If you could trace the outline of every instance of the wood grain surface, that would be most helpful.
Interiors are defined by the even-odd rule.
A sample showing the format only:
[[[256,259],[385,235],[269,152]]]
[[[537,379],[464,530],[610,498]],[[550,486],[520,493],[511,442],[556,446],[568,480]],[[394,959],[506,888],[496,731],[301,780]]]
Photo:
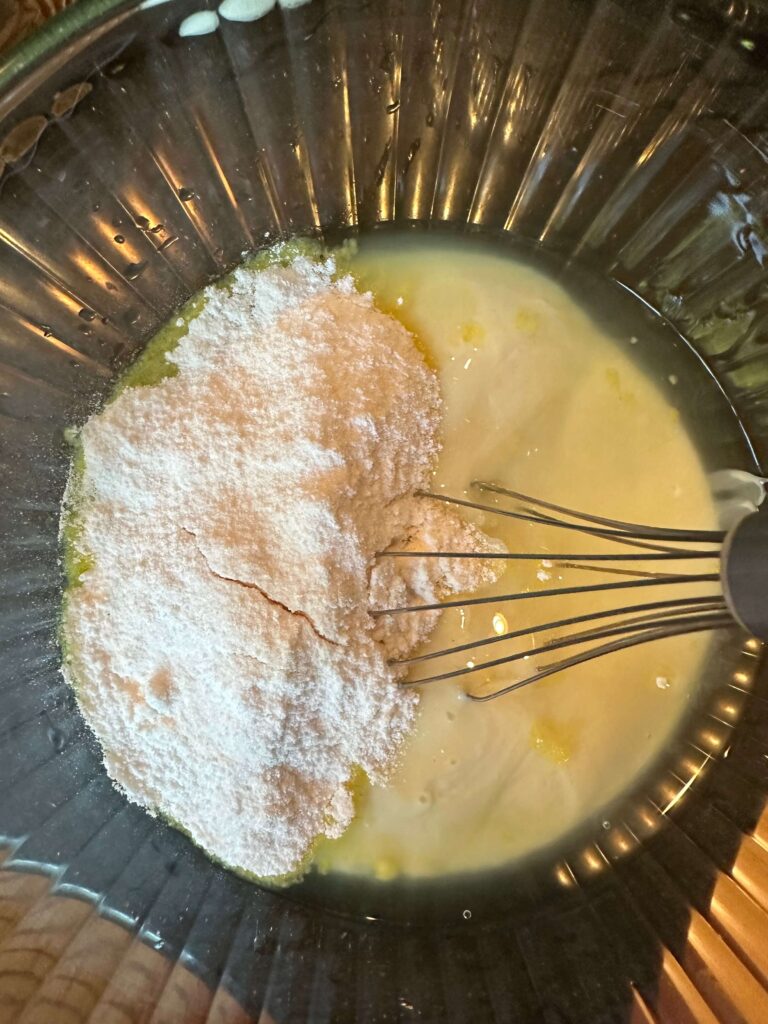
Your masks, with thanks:
[[[0,51],[18,43],[38,27],[53,14],[67,6],[72,0],[0,0]]]
[[[214,992],[182,964],[172,961],[142,942],[134,932],[101,917],[91,903],[51,894],[49,877],[0,869],[0,1024],[123,1024],[255,1024],[253,1020],[221,986]],[[257,1024],[275,1024],[263,1013]]]

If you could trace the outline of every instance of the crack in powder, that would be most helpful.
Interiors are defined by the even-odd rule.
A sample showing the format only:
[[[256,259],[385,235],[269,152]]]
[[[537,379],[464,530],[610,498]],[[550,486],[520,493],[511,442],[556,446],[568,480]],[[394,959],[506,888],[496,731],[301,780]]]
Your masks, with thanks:
[[[332,639],[323,635],[310,616],[303,611],[291,608],[270,596],[267,592],[255,583],[251,583],[219,573],[212,569],[204,553],[197,544],[198,552],[209,570],[217,579],[257,591],[265,600],[289,614],[299,617],[306,621],[317,637],[322,641],[337,647],[341,645]],[[182,528],[185,532],[197,542],[195,534],[185,528]]]

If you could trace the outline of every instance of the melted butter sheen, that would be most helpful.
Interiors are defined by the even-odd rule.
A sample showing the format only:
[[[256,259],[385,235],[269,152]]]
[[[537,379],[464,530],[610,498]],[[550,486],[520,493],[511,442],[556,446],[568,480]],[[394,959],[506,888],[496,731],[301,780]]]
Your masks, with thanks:
[[[497,254],[443,240],[375,240],[365,243],[351,265],[363,286],[420,337],[440,375],[445,403],[444,447],[433,488],[461,497],[473,479],[491,479],[542,498],[616,518],[674,526],[713,528],[716,517],[704,468],[676,409],[635,362],[554,282],[531,267]],[[360,873],[387,879],[403,874],[419,878],[502,865],[555,841],[622,792],[658,754],[686,709],[708,641],[695,635],[639,647],[577,667],[493,702],[477,705],[464,699],[463,686],[481,692],[515,680],[538,663],[534,660],[423,688],[419,721],[387,786],[356,785],[359,813],[342,839],[320,843],[314,861],[321,870]],[[611,606],[609,597],[595,595],[446,611],[429,647],[437,649],[515,629],[523,625]],[[478,524],[505,541],[511,551],[604,551],[600,541],[487,515]],[[607,580],[590,573],[534,562],[512,563],[493,590],[498,594]],[[470,652],[477,662],[511,652],[509,646]],[[662,690],[655,682],[660,676],[671,684]]]

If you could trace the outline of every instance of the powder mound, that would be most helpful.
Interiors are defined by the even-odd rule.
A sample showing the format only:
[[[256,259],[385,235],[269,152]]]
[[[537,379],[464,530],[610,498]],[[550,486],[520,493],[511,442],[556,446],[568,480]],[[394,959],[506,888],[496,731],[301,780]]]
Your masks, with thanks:
[[[296,871],[317,835],[340,836],[354,814],[349,781],[359,767],[376,783],[383,783],[414,720],[417,696],[402,686],[387,659],[409,652],[434,626],[435,615],[372,617],[368,610],[470,590],[496,578],[498,563],[468,560],[374,558],[385,549],[504,550],[444,505],[413,494],[428,482],[439,448],[440,399],[437,378],[422,360],[408,331],[375,308],[371,295],[358,294],[350,277],[337,277],[334,261],[297,257],[288,266],[236,270],[228,289],[208,288],[203,309],[169,358],[179,370],[155,386],[124,390],[81,430],[85,469],[77,489],[78,543],[92,561],[66,599],[63,625],[68,654],[65,672],[102,747],[108,773],[129,798],[177,822],[204,848],[225,863],[266,878]]]

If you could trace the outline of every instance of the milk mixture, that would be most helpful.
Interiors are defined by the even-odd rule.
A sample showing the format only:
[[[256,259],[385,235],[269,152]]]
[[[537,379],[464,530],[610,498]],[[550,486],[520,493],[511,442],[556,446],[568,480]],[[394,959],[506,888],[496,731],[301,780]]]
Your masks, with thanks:
[[[443,447],[432,490],[487,503],[489,496],[469,489],[472,480],[487,480],[576,509],[650,525],[710,529],[718,525],[705,469],[676,408],[638,365],[558,284],[532,267],[466,241],[383,239],[365,244],[352,267],[364,286],[416,333],[438,367],[444,401]],[[532,669],[522,661],[485,679],[483,673],[422,687],[420,716],[387,787],[361,787],[356,818],[341,840],[321,844],[315,859],[321,870],[370,873],[383,880],[397,875],[426,876],[496,867],[553,842],[628,787],[663,748],[689,704],[710,639],[699,635],[664,640],[598,659],[489,703],[467,702],[462,690],[496,689]],[[440,649],[541,621],[668,596],[663,587],[646,591],[519,602],[446,611],[428,649]],[[546,552],[612,550],[573,533],[486,515],[478,522],[512,551],[541,551],[543,562],[513,562],[489,592],[506,593],[609,581],[617,578],[585,570],[558,569],[546,560]],[[512,648],[496,645],[463,655],[478,662],[501,656]],[[455,660],[415,666],[413,676],[461,664]]]

